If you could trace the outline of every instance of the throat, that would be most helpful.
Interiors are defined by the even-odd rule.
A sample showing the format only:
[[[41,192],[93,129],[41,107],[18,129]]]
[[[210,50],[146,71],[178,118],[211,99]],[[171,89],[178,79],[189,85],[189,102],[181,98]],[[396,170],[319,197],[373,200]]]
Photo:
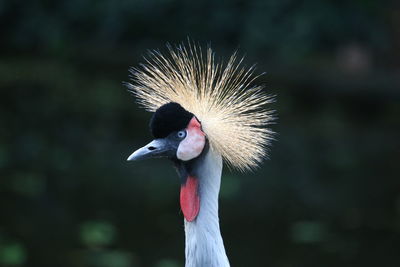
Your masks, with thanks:
[[[185,241],[186,267],[208,266],[213,267],[221,266],[224,267],[229,265],[220,231],[218,212],[218,198],[220,187],[222,168],[222,160],[220,155],[212,151],[212,149],[209,149],[192,164],[190,174],[189,173],[181,188],[181,206],[185,219]]]

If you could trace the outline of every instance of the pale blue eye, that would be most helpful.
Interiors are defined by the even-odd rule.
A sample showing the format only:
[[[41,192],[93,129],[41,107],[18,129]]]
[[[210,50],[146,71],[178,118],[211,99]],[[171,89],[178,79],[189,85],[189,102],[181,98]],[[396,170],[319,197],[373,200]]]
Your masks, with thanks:
[[[177,135],[178,138],[182,139],[186,137],[186,131],[184,130],[182,130],[178,132]]]

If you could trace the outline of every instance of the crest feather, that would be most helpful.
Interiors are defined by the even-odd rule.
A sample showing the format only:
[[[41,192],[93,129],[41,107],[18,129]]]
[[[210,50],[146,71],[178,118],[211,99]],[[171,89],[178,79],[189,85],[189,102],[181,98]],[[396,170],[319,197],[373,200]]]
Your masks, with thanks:
[[[169,102],[177,102],[188,111],[194,114],[200,121],[212,148],[220,153],[229,166],[242,171],[255,168],[265,156],[267,147],[272,138],[273,132],[266,127],[273,120],[272,111],[265,109],[264,105],[272,102],[273,98],[263,92],[264,87],[252,84],[258,76],[254,75],[254,67],[246,69],[242,66],[243,59],[238,60],[235,52],[226,63],[216,62],[214,53],[209,47],[204,53],[200,47],[190,44],[186,48],[183,44],[175,47],[168,45],[168,53],[164,55],[157,51],[149,51],[149,57],[145,59],[146,63],[130,70],[133,83],[128,83],[128,88],[137,98],[139,104],[149,111],[154,112],[159,107]]]

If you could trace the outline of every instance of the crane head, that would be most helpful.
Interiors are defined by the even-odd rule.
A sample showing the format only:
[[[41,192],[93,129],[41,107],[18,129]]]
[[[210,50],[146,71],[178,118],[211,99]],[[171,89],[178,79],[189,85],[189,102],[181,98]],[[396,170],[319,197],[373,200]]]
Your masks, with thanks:
[[[186,45],[168,46],[168,51],[164,54],[158,51],[150,52],[145,64],[138,68],[131,69],[132,83],[126,83],[130,92],[136,97],[138,103],[147,110],[156,113],[152,125],[152,131],[156,138],[165,138],[174,131],[179,131],[186,128],[194,115],[201,127],[201,131],[205,133],[207,143],[211,149],[219,154],[227,165],[240,171],[255,170],[267,155],[268,147],[273,138],[273,131],[267,127],[274,119],[274,112],[265,108],[267,104],[273,102],[273,97],[265,93],[264,86],[255,83],[259,75],[254,75],[254,67],[247,68],[242,65],[243,59],[238,58],[235,52],[225,63],[215,59],[215,55],[211,48],[204,50],[190,42]],[[165,151],[154,151],[150,153],[145,149],[140,151],[148,156],[157,156],[166,155]],[[173,105],[177,106],[172,110],[178,110],[177,115],[171,115],[174,111],[168,111]],[[159,114],[163,118],[170,117],[170,119],[157,119]],[[186,137],[183,142],[180,146],[188,142]],[[133,155],[131,159],[136,159]]]
[[[174,160],[185,161],[191,160],[199,156],[203,150],[206,142],[205,133],[202,131],[200,122],[194,115],[186,110],[180,105],[174,102],[170,102],[157,109],[150,122],[150,130],[155,139],[148,144],[132,153],[127,160],[130,161],[151,158],[166,157]]]

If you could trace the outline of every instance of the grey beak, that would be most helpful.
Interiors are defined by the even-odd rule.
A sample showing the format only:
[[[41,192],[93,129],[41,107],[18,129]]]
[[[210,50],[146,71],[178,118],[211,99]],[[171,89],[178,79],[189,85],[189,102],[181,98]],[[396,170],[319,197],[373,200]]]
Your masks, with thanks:
[[[127,161],[131,161],[145,159],[149,158],[166,157],[171,153],[171,150],[167,140],[163,139],[156,139],[151,142],[145,146],[137,150],[133,153],[127,158]]]

